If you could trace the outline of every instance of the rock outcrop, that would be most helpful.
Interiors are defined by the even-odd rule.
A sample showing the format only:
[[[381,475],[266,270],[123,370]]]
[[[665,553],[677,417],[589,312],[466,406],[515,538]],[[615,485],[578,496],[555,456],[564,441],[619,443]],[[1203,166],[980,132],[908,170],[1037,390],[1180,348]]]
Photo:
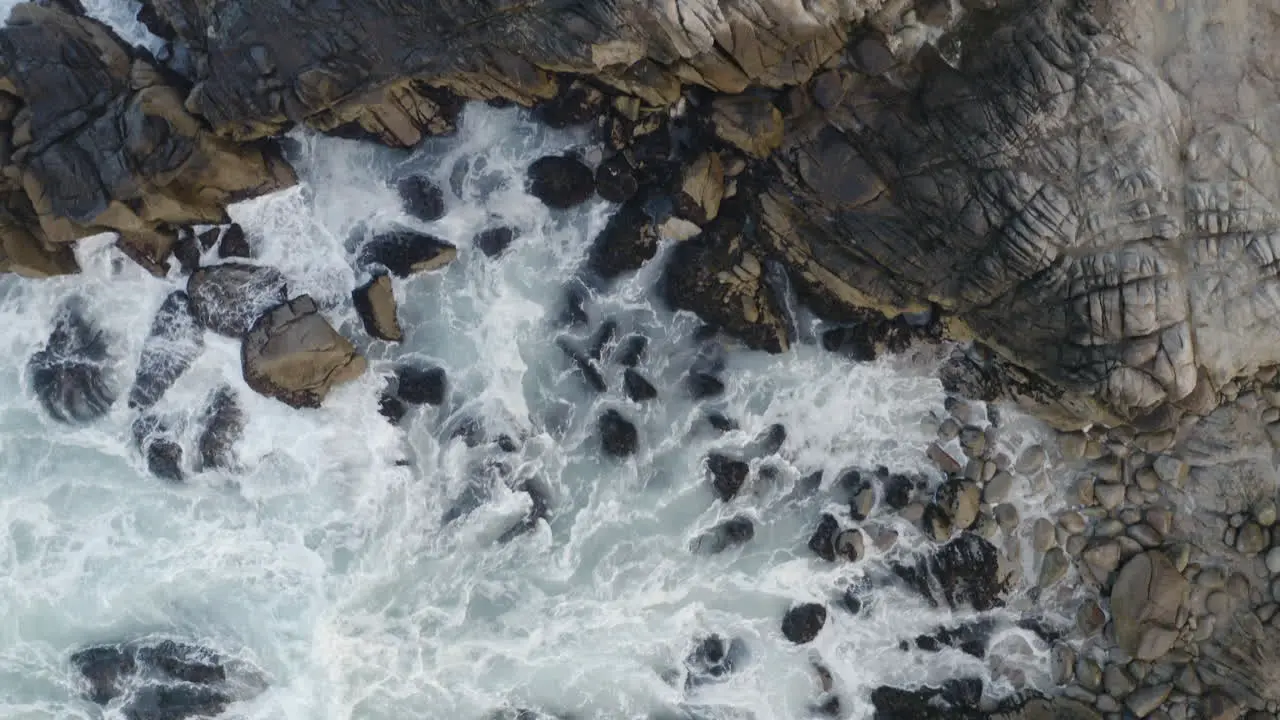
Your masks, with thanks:
[[[74,295],[58,312],[53,329],[45,346],[28,360],[27,369],[31,388],[50,417],[61,422],[76,424],[88,423],[108,413],[117,396],[113,370],[114,359],[110,356],[105,333],[92,323],[82,298]]]
[[[129,400],[130,408],[148,408],[158,402],[172,385],[188,369],[204,348],[203,329],[196,321],[187,292],[174,291],[164,299],[153,321],[150,332],[144,343]]]
[[[244,338],[241,352],[243,374],[248,385],[260,394],[277,399],[296,408],[318,407],[333,386],[355,379],[363,373],[367,365],[365,359],[356,353],[354,346],[324,319],[311,296],[304,295],[280,304],[261,315]]]

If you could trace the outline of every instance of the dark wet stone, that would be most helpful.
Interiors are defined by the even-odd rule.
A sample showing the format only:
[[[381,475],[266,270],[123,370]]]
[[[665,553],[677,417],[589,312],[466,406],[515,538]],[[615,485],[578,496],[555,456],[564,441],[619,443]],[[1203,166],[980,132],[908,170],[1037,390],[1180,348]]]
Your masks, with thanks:
[[[487,439],[487,432],[481,420],[473,416],[464,415],[455,422],[448,434],[449,440],[461,438],[467,447],[474,448],[484,443]]]
[[[228,469],[234,466],[235,462],[234,446],[242,436],[245,424],[244,412],[240,407],[234,390],[229,386],[224,385],[214,391],[201,419],[202,428],[198,441],[200,469]]]
[[[245,232],[238,223],[231,223],[222,234],[218,248],[218,256],[223,259],[234,258],[252,258],[252,250]]]
[[[720,553],[726,550],[746,543],[753,539],[755,531],[753,522],[747,516],[739,515],[718,524],[695,539],[692,544],[691,550],[697,554],[708,555]]]
[[[410,176],[400,180],[397,184],[397,191],[401,199],[406,214],[425,222],[431,222],[439,219],[444,216],[446,211],[443,191],[424,176]]]
[[[722,433],[729,432],[738,429],[738,425],[735,421],[720,413],[716,412],[711,412],[705,416],[707,423],[714,429]]]
[[[379,398],[379,413],[393,424],[398,424],[407,413],[409,408],[404,402],[388,392],[383,392]]]
[[[133,643],[93,647],[79,651],[71,656],[71,662],[89,683],[89,697],[103,706],[131,689],[122,711],[129,720],[180,720],[191,717],[211,717],[220,713],[233,699],[224,687],[228,673],[216,653],[201,647],[165,640],[157,643]]]
[[[584,325],[588,323],[589,317],[585,308],[588,300],[587,290],[577,285],[570,285],[566,290],[563,304],[558,317],[561,325],[572,326]]]
[[[644,402],[656,398],[658,393],[655,387],[634,368],[627,368],[624,372],[624,389],[628,398],[635,402]]]
[[[623,337],[615,350],[614,356],[617,363],[625,367],[637,367],[643,360],[648,344],[648,338],[642,335],[634,334]]]
[[[894,563],[892,571],[911,588],[936,605],[945,604],[953,608],[970,607],[979,611],[985,611],[1003,605],[1002,595],[1005,589],[999,578],[998,552],[992,544],[980,536],[966,531],[943,545],[936,548],[912,564]]]
[[[826,330],[821,335],[820,341],[823,348],[830,352],[838,353],[852,360],[862,362],[868,362],[876,359],[876,351],[874,343],[857,327],[839,327]]]
[[[900,510],[904,508],[910,503],[913,489],[913,483],[911,479],[901,474],[893,474],[881,479],[882,499],[886,506],[894,510]]]
[[[723,382],[713,375],[701,372],[690,372],[686,378],[685,385],[691,397],[695,399],[704,399],[721,395],[725,389]]]
[[[540,520],[550,518],[550,491],[539,479],[531,479],[525,483],[521,489],[531,497],[531,508],[517,523],[503,533],[498,540],[498,544],[505,544],[518,537],[534,530]]]
[[[473,245],[485,255],[491,258],[500,256],[507,250],[516,237],[516,231],[509,227],[497,227],[484,230],[474,235]]]
[[[88,648],[71,655],[71,661],[90,684],[89,697],[93,702],[104,705],[121,693],[125,682],[137,669],[133,652],[124,648],[112,646]]]
[[[555,209],[568,209],[587,201],[595,192],[594,175],[589,167],[576,158],[565,156],[546,156],[534,161],[528,170],[528,192],[549,207]]]
[[[949,627],[940,627],[931,633],[916,636],[915,646],[923,651],[937,652],[945,648],[954,648],[979,659],[983,659],[994,627],[994,621],[984,618]]]
[[[138,447],[145,459],[148,470],[156,477],[176,483],[183,481],[182,459],[183,453],[176,436],[168,425],[153,415],[144,415],[137,418],[132,425],[132,431]]]
[[[660,241],[659,233],[641,198],[634,198],[626,203],[611,217],[606,225],[594,239],[588,253],[587,266],[601,278],[611,280],[624,274],[636,271],[656,255]]]
[[[635,453],[638,445],[638,433],[635,426],[616,410],[609,409],[600,416],[597,425],[602,447],[606,454],[618,458],[630,456]]]
[[[187,291],[195,316],[205,328],[224,336],[239,339],[246,334],[262,314],[286,301],[287,284],[283,275],[274,268],[233,262],[204,267],[192,274],[188,280]]]
[[[869,581],[864,578],[860,578],[849,585],[842,594],[840,600],[840,605],[853,615],[857,615],[870,604],[872,587]]]
[[[556,338],[556,344],[571,361],[578,371],[580,376],[586,384],[597,392],[606,392],[607,384],[601,371],[593,360],[573,346],[572,342],[564,336]]]
[[[614,203],[623,203],[635,195],[639,188],[639,184],[632,168],[625,158],[619,154],[603,161],[596,170],[595,178],[597,193],[606,201]]]
[[[835,695],[830,695],[814,707],[815,713],[829,717],[840,717],[842,710],[840,698]]]
[[[179,231],[177,240],[173,248],[173,255],[178,262],[183,274],[188,275],[199,268],[202,250],[194,232],[188,228],[184,228]]]
[[[824,560],[835,561],[835,536],[840,531],[839,523],[835,517],[825,512],[821,518],[817,528],[808,541],[808,547],[817,555]]]
[[[116,399],[116,394],[109,371],[110,362],[105,334],[91,323],[79,298],[74,298],[63,306],[54,321],[54,327],[44,348],[32,355],[27,366],[31,388],[51,418],[68,424],[82,424],[90,422],[106,414]]]
[[[187,718],[211,718],[222,714],[233,699],[227,692],[209,687],[180,685],[156,686],[148,685],[140,688],[134,693],[124,711],[127,720],[183,720]]]
[[[694,648],[684,660],[688,673],[685,685],[686,691],[699,686],[723,681],[729,675],[745,666],[750,661],[750,652],[746,642],[739,638],[728,640],[717,634],[712,634],[697,641]]]
[[[749,452],[756,456],[768,456],[777,454],[786,440],[787,434],[785,426],[778,423],[772,424],[753,439],[749,447]]]
[[[444,401],[447,387],[446,370],[436,366],[424,367],[409,365],[402,365],[396,368],[396,396],[407,403],[415,405],[426,404],[439,407]]]
[[[129,400],[129,408],[149,408],[161,399],[165,393],[190,366],[203,350],[204,345],[203,332],[194,315],[188,295],[182,291],[174,291],[168,295],[159,308],[144,343]]]
[[[590,340],[587,353],[590,358],[598,361],[602,356],[606,347],[616,339],[618,329],[618,325],[615,320],[609,319],[603,322]]]
[[[197,238],[202,251],[207,251],[215,247],[222,233],[222,229],[218,227],[212,227],[198,234]]]
[[[435,270],[451,262],[456,258],[457,250],[452,244],[430,234],[401,229],[378,234],[363,245],[357,255],[357,264],[362,270],[373,272],[382,267],[397,277],[405,278],[415,274]]]
[[[787,611],[782,622],[781,629],[785,638],[796,644],[805,644],[815,639],[824,626],[827,616],[827,611],[824,606],[816,603],[804,603],[793,607]]]
[[[519,449],[519,445],[515,439],[506,434],[500,434],[495,442],[499,449],[505,452],[510,453],[515,452]]]
[[[851,517],[856,521],[866,520],[867,515],[864,511],[865,507],[859,504],[859,500],[862,495],[873,488],[871,482],[859,470],[849,470],[842,473],[837,479],[836,486],[840,492],[841,499],[849,503]]]
[[[600,117],[605,96],[600,91],[580,80],[565,83],[555,96],[537,104],[533,111],[533,117],[551,128],[562,129],[596,121]]]
[[[725,502],[732,500],[742,488],[750,472],[749,465],[745,462],[731,458],[719,453],[709,453],[706,459],[706,464],[712,478],[712,486],[718,497]]]

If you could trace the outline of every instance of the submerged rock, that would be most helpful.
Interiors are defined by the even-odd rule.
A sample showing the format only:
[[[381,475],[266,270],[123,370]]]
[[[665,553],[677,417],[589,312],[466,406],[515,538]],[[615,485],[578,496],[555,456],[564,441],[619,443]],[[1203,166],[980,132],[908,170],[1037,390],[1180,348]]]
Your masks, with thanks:
[[[627,368],[635,368],[642,362],[648,345],[648,338],[642,335],[633,334],[625,337],[620,341],[614,352],[614,358],[617,363]]]
[[[549,207],[555,209],[568,209],[587,201],[595,192],[594,175],[588,166],[578,159],[566,156],[545,156],[533,162],[528,171],[528,192]]]
[[[515,239],[517,235],[515,230],[509,227],[496,227],[481,231],[474,236],[473,245],[488,257],[493,258],[502,255]]]
[[[707,555],[716,554],[748,542],[754,537],[755,531],[754,525],[750,518],[744,515],[738,515],[720,523],[695,538],[691,545],[691,551],[696,554]]]
[[[184,481],[184,473],[182,468],[183,452],[177,438],[170,426],[154,415],[144,415],[137,418],[131,426],[135,441],[145,460],[148,469],[155,477],[177,483]]]
[[[685,663],[688,673],[685,684],[685,689],[690,690],[702,685],[724,681],[729,675],[745,666],[750,659],[750,652],[746,642],[739,638],[728,640],[717,634],[711,634],[696,641],[695,646],[685,659]]]
[[[789,608],[782,621],[781,630],[785,638],[796,644],[805,644],[815,639],[825,624],[827,613],[825,606],[815,603],[804,603]]]
[[[728,502],[734,498],[744,485],[750,471],[750,467],[746,462],[732,458],[720,453],[709,453],[706,459],[706,466],[711,475],[713,488],[719,498],[724,502]]]
[[[988,541],[975,533],[965,532],[943,545],[931,551],[912,565],[894,563],[891,571],[933,604],[945,604],[951,608],[970,607],[979,611],[990,610],[1003,604],[1002,595],[1006,588],[999,574],[999,551]]]
[[[250,387],[262,395],[275,398],[296,408],[318,407],[333,386],[358,378],[368,366],[365,359],[356,353],[354,346],[326,321],[309,295],[304,295],[278,305],[261,315],[242,342],[241,360],[244,377]]]
[[[189,277],[187,291],[194,314],[202,326],[218,334],[237,339],[242,337],[262,314],[286,299],[287,284],[283,274],[271,267],[230,262],[199,269]]]
[[[446,210],[443,191],[425,177],[416,175],[404,178],[398,181],[396,188],[406,213],[419,220],[429,222],[437,220],[444,216]]]
[[[360,247],[356,261],[360,268],[372,272],[382,267],[397,277],[401,278],[438,269],[454,261],[457,255],[457,248],[448,242],[429,234],[401,229],[378,234]]]
[[[432,366],[424,367],[412,365],[401,365],[396,368],[396,397],[409,404],[418,405],[425,404],[435,406],[443,405],[447,388],[447,374],[443,368]]]
[[[633,368],[626,368],[624,372],[624,390],[629,399],[638,403],[654,399],[658,396],[658,391],[643,375]]]
[[[231,469],[235,463],[234,445],[242,438],[245,422],[244,411],[240,408],[234,389],[224,384],[213,392],[201,418],[201,430],[198,440],[199,470],[220,469]]]
[[[597,424],[602,447],[608,455],[619,458],[633,455],[636,451],[638,444],[638,433],[635,426],[616,410],[611,409],[604,412],[600,417]]]
[[[562,336],[556,339],[556,345],[572,362],[587,385],[597,392],[607,392],[607,383],[597,363],[588,355],[578,350],[568,338]]]
[[[689,373],[685,380],[685,386],[690,396],[696,400],[705,399],[721,395],[725,390],[725,385],[720,379],[709,373],[694,371]]]
[[[397,317],[397,305],[390,276],[386,275],[378,275],[365,284],[352,291],[352,298],[355,309],[367,333],[372,337],[390,342],[400,342],[404,336]]]
[[[505,544],[518,537],[532,531],[541,520],[546,520],[550,518],[551,497],[549,488],[539,479],[534,478],[527,481],[522,485],[521,489],[528,494],[531,500],[531,507],[519,521],[500,536],[498,540],[498,544]]]
[[[187,292],[173,291],[162,303],[154,319],[148,336],[144,343],[129,400],[130,408],[149,408],[161,399],[164,394],[190,366],[204,349],[203,329],[196,321]]]
[[[27,367],[31,388],[50,417],[64,423],[88,423],[106,414],[116,399],[116,392],[113,386],[105,334],[90,322],[81,301],[78,297],[66,302],[56,316],[54,327],[44,348],[30,357]]]

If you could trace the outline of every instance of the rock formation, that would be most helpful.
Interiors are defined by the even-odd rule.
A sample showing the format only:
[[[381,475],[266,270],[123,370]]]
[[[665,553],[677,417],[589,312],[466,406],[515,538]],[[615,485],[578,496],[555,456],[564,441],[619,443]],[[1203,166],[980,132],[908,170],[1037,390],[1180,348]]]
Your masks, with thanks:
[[[320,313],[311,296],[304,295],[277,305],[259,317],[242,342],[242,366],[245,380],[252,389],[263,395],[275,398],[296,408],[318,407],[333,386],[352,380],[363,373],[367,364],[347,339],[336,332]]]

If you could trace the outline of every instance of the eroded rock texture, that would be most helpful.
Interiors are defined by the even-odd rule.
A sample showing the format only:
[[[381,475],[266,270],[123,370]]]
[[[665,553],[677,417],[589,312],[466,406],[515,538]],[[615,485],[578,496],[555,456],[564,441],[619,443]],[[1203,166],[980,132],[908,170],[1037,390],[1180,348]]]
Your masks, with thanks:
[[[113,359],[110,355],[105,333],[93,323],[81,298],[73,296],[58,312],[53,329],[44,348],[32,355],[27,365],[30,387],[52,419],[71,424],[89,423],[107,413],[115,401],[117,393],[112,370]]]
[[[190,366],[204,348],[203,329],[195,318],[188,293],[174,290],[162,303],[152,323],[151,330],[144,344],[129,399],[130,408],[148,408],[160,400],[164,394]]]

